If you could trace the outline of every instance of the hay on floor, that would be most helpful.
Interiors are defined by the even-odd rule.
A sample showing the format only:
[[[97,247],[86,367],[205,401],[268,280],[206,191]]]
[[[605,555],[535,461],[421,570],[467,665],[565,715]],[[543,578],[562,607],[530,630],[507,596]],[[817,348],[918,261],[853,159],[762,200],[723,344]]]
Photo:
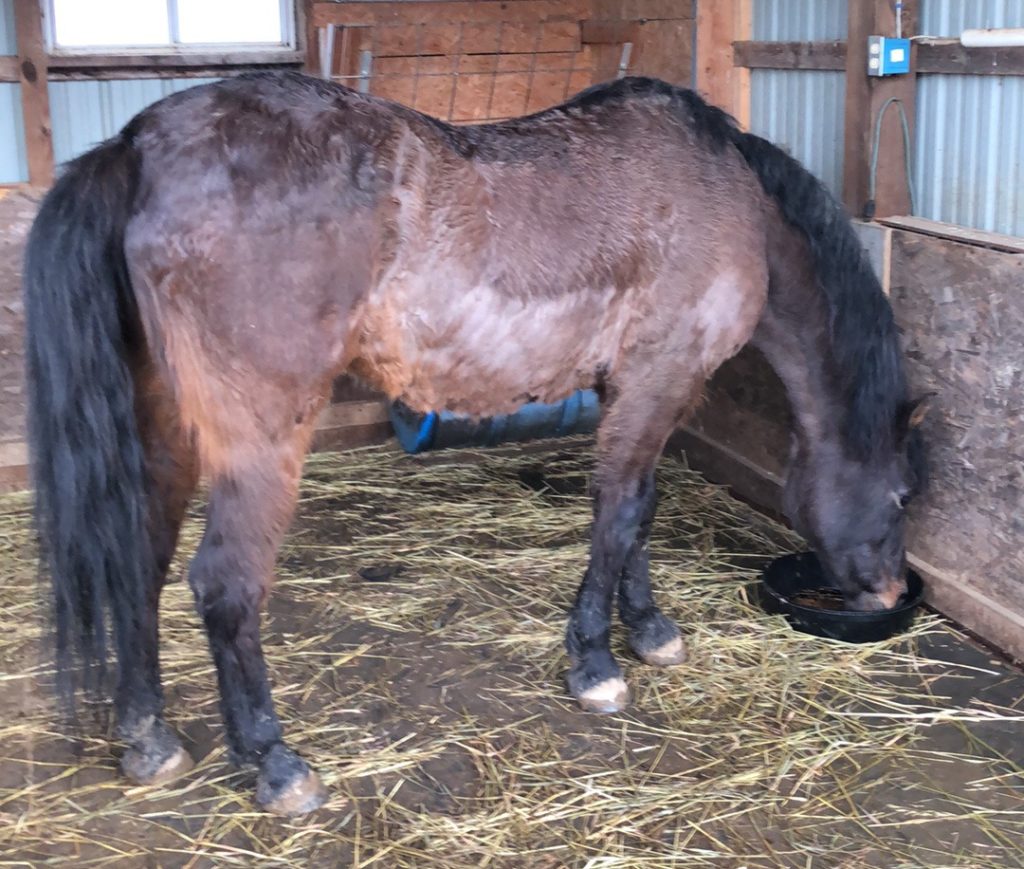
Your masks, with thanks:
[[[317,767],[333,794],[326,809],[291,823],[262,815],[251,803],[253,774],[226,766],[212,666],[182,569],[202,530],[198,514],[189,521],[163,602],[162,649],[169,717],[201,762],[185,779],[165,789],[128,788],[116,777],[116,752],[97,725],[75,748],[56,726],[47,688],[49,667],[40,651],[41,617],[27,495],[0,499],[0,846],[7,866],[68,859],[76,865],[263,865],[621,867],[664,865],[724,867],[1014,866],[1024,828],[1024,800],[1019,765],[987,753],[957,755],[928,748],[930,730],[994,720],[1024,720],[1019,712],[981,707],[951,708],[929,690],[937,669],[916,651],[915,638],[946,629],[934,617],[920,617],[910,637],[863,647],[807,638],[751,606],[745,590],[762,558],[800,542],[671,457],[659,467],[660,505],[651,548],[652,576],[663,606],[687,631],[691,658],[682,667],[657,671],[630,658],[619,633],[614,641],[635,695],[630,711],[606,718],[579,713],[564,692],[563,620],[584,566],[590,510],[585,488],[593,457],[591,441],[578,439],[537,450],[470,451],[410,458],[389,447],[311,457],[295,527],[282,554],[264,633],[278,707],[293,745]],[[922,769],[969,770],[968,786],[952,790]]]

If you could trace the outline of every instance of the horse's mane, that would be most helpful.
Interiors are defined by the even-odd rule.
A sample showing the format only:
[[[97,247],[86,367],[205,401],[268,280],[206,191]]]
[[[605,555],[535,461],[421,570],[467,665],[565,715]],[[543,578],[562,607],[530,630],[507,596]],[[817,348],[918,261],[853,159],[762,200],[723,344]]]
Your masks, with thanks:
[[[793,158],[763,138],[740,131],[729,114],[703,100],[697,93],[655,80],[640,78],[623,78],[611,84],[589,88],[565,104],[564,108],[587,108],[632,97],[657,96],[669,98],[687,124],[717,150],[735,147],[757,176],[787,222],[807,239],[819,285],[827,304],[831,348],[846,410],[842,433],[850,453],[864,460],[895,447],[897,420],[907,401],[907,387],[896,323],[890,305],[845,211],[823,184]],[[911,460],[920,449],[917,437],[910,438]]]

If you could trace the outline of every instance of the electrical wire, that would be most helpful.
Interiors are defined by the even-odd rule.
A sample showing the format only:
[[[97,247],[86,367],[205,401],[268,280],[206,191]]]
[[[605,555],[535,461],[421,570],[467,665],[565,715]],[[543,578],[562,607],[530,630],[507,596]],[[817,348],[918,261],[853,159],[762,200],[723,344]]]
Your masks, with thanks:
[[[875,197],[882,121],[886,112],[891,105],[896,104],[900,114],[903,135],[905,171],[912,215],[916,213],[916,196],[913,179],[910,135],[909,130],[909,124],[902,100],[895,97],[891,97],[882,104],[876,119],[873,140],[869,180],[869,197],[864,210],[864,216],[869,219],[873,218],[876,206]]]

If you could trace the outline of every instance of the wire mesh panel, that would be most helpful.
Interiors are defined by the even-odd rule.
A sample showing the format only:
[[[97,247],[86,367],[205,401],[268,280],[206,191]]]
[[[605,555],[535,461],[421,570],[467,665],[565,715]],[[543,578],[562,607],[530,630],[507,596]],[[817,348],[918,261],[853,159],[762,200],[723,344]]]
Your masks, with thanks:
[[[581,43],[580,21],[570,19],[546,21],[507,20],[376,23],[370,26],[326,25],[320,29],[321,72],[326,77],[361,91],[385,97],[443,119],[462,123],[500,120],[536,111],[558,103],[593,83],[599,77],[592,46]],[[622,44],[619,74],[626,74],[631,44]]]

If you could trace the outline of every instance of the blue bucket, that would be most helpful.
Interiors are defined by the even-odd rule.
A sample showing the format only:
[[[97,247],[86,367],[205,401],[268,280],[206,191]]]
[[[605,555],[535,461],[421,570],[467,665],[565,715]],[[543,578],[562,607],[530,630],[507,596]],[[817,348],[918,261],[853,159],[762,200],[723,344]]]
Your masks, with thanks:
[[[399,442],[405,451],[412,453],[455,447],[485,446],[543,438],[553,438],[592,432],[596,429],[600,414],[598,398],[594,390],[579,390],[557,404],[528,403],[514,413],[476,420],[446,412],[415,413],[399,401],[393,402],[388,412]]]

